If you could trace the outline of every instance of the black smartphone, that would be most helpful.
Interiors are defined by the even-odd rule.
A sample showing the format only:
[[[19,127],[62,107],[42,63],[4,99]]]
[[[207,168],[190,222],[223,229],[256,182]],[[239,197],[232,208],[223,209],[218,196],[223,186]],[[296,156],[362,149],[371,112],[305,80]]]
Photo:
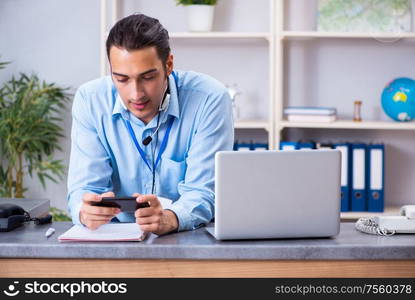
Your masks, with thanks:
[[[123,212],[135,212],[135,210],[140,208],[149,207],[149,205],[147,202],[141,203],[137,203],[136,201],[136,197],[103,197],[101,201],[99,202],[94,202],[90,204],[94,206],[107,207],[114,207],[118,208]]]

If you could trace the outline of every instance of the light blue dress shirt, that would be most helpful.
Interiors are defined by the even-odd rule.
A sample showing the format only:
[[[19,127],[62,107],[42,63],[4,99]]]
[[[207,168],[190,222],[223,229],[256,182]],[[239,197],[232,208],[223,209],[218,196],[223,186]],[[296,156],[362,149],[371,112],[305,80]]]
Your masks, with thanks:
[[[168,108],[160,114],[159,142],[155,154],[156,158],[166,130],[168,118],[175,118],[171,130],[167,146],[156,169],[156,195],[173,200],[171,210],[177,215],[179,223],[179,231],[194,229],[211,221],[214,215],[214,178],[215,168],[214,157],[216,152],[222,150],[232,150],[234,137],[231,102],[228,92],[222,84],[210,76],[194,72],[175,71],[178,78],[177,85],[172,75],[169,76],[170,94],[170,102]],[[151,194],[152,174],[141,157],[122,119],[129,120],[141,147],[145,151],[147,159],[152,166],[152,145],[155,140],[147,146],[142,145],[142,140],[153,133],[157,124],[157,116],[146,125],[126,109],[110,77],[107,76],[88,82],[80,87],[76,92],[72,109],[71,151],[68,178],[68,205],[74,224],[80,224],[79,213],[84,192],[100,194],[111,190],[118,196],[129,196],[134,193]],[[135,215],[122,212],[116,216],[122,222],[135,222]]]

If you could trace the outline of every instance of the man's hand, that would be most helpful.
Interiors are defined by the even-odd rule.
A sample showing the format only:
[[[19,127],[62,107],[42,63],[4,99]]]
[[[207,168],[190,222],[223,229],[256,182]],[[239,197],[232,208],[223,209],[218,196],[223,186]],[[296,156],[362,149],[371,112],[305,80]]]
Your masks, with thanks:
[[[163,209],[162,205],[156,195],[141,195],[136,193],[132,195],[137,198],[137,203],[143,203],[148,202],[151,207],[144,208],[140,208],[135,211],[136,222],[144,232],[151,232],[158,235],[162,235],[178,229],[178,220],[176,214],[172,211]]]
[[[83,203],[80,210],[80,222],[92,230],[96,229],[100,226],[109,222],[116,214],[120,213],[120,209],[116,208],[104,207],[92,206],[91,203],[101,201],[102,197],[113,197],[115,196],[113,192],[108,192],[100,195],[88,193],[83,194]]]

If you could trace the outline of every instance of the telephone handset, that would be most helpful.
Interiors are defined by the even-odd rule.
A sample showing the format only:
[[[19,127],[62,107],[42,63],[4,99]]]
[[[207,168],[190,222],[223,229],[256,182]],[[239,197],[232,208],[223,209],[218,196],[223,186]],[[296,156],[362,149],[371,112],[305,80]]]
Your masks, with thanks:
[[[377,216],[369,218],[361,218],[357,221],[355,225],[356,229],[362,232],[371,234],[387,236],[392,235],[396,233],[415,233],[415,205],[406,205],[400,208],[400,216]]]

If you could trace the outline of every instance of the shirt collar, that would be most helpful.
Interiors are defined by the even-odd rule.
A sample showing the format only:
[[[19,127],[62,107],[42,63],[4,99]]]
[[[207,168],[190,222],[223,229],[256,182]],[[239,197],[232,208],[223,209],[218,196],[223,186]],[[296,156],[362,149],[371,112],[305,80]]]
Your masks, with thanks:
[[[170,102],[168,107],[166,113],[164,113],[161,119],[161,123],[166,122],[167,116],[171,115],[178,119],[179,119],[180,115],[180,111],[178,97],[178,84],[175,79],[172,73],[168,78],[169,82],[170,94]],[[114,116],[121,115],[124,119],[129,120],[130,118],[130,114],[114,85],[113,86],[113,92],[112,94],[115,99],[114,107],[112,113],[113,118]],[[147,127],[152,127],[153,122],[155,118],[147,124]]]
[[[120,114],[125,118],[128,113],[128,111],[119,94],[114,85],[113,84],[112,90],[113,88],[112,93],[113,99],[115,99],[114,107],[113,108],[112,115],[113,117]]]

